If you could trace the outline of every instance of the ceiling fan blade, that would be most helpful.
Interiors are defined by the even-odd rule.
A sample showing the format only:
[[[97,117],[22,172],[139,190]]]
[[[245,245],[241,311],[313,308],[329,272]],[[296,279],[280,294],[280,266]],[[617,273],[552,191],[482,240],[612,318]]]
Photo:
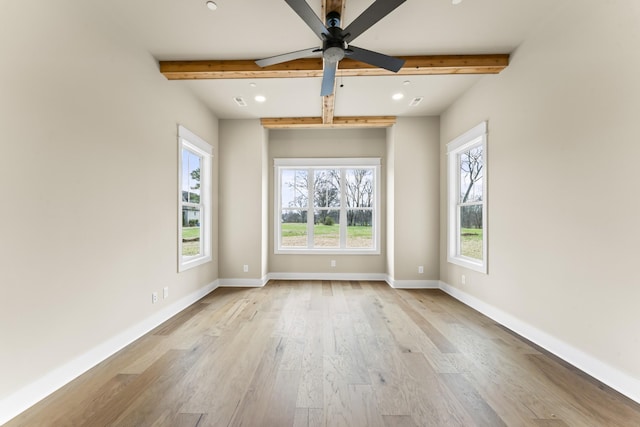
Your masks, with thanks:
[[[321,51],[322,50],[314,47],[302,50],[287,53],[266,58],[254,61],[259,67],[264,67],[298,59],[310,56],[313,54]]]
[[[377,0],[359,16],[348,26],[343,30],[344,40],[348,43],[353,40],[407,0]]]
[[[324,61],[324,69],[322,83],[321,92],[321,96],[327,96],[333,94],[335,86],[335,79],[338,62],[332,62]]]
[[[347,51],[348,58],[360,61],[381,68],[394,72],[398,72],[404,64],[406,60],[393,57],[387,55],[350,45]]]
[[[285,0],[288,5],[298,14],[313,31],[321,40],[324,40],[322,35],[329,36],[330,34],[327,28],[305,0]]]

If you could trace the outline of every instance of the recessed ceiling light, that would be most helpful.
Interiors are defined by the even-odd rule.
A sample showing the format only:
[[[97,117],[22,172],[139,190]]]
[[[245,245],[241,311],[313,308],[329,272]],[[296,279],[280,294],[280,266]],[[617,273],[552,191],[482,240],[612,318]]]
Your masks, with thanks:
[[[266,97],[262,95],[256,95],[254,99],[255,99],[256,102],[260,102],[261,103],[266,101]]]
[[[217,9],[217,4],[213,1],[207,1],[206,4],[207,8],[213,11]]]
[[[412,84],[411,83],[409,80],[405,80],[404,82],[403,80],[403,85],[407,86],[408,85]]]
[[[248,85],[250,85],[250,87],[254,87],[255,88],[257,86],[256,83],[252,82]]]
[[[392,99],[395,100],[402,100],[400,99],[404,98],[404,94],[402,93],[396,93],[392,95]]]
[[[452,0],[452,4],[455,5],[457,5],[461,3],[463,1],[461,0]]]

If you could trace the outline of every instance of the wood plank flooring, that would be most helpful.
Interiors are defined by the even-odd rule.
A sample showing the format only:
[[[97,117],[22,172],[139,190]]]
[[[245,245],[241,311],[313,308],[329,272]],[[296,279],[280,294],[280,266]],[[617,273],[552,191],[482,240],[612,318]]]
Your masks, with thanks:
[[[542,350],[438,290],[394,290],[384,283],[359,281],[273,281],[263,288],[241,289],[220,288],[6,424],[10,426],[170,426],[189,427],[220,426],[493,426],[640,426],[640,406]]]

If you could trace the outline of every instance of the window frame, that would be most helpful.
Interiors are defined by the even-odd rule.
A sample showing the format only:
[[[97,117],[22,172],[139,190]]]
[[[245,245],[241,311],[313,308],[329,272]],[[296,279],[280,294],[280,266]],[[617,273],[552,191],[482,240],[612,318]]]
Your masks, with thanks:
[[[204,140],[179,124],[178,129],[178,213],[177,217],[178,227],[178,271],[181,272],[212,261],[212,209],[211,192],[213,147]],[[184,202],[182,198],[183,172],[183,150],[187,150],[201,158],[200,171],[200,200],[198,206],[200,210],[200,254],[192,256],[183,256],[183,238],[182,211],[184,206],[192,206],[194,203]]]
[[[488,269],[488,227],[487,202],[488,198],[487,187],[488,176],[487,145],[487,132],[488,122],[484,121],[453,140],[447,144],[448,190],[448,220],[447,229],[448,239],[447,262],[486,274]],[[482,162],[483,168],[482,191],[482,202],[466,203],[460,203],[460,155],[471,150],[476,147],[482,147]],[[472,205],[482,205],[482,243],[483,259],[480,260],[466,256],[460,254],[461,219],[459,212],[461,206],[469,206]]]
[[[380,247],[381,209],[380,158],[362,157],[364,158],[274,158],[274,254],[312,254],[359,255],[379,255],[381,251]],[[346,211],[353,208],[347,208],[345,201],[345,181],[341,179],[340,200],[340,247],[325,248],[313,247],[313,225],[314,211],[323,209],[314,206],[314,195],[311,188],[312,184],[310,179],[307,197],[307,247],[282,247],[281,242],[282,235],[281,230],[282,205],[281,196],[282,176],[281,171],[286,169],[300,170],[307,169],[311,174],[313,170],[337,169],[344,170],[369,168],[374,170],[373,184],[374,188],[374,202],[371,208],[372,218],[373,248],[346,248],[346,238],[347,230]],[[333,207],[327,209],[333,211]],[[345,175],[341,171],[341,176]]]

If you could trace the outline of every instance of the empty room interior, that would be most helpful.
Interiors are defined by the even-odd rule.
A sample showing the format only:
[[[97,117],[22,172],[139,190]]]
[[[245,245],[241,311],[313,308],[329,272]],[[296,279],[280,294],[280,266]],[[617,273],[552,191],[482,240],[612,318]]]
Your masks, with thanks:
[[[640,279],[633,273],[640,254],[638,163],[640,156],[640,2],[633,0],[142,0],[25,2],[0,0],[0,182],[3,207],[0,211],[0,425],[246,426],[640,426]]]

